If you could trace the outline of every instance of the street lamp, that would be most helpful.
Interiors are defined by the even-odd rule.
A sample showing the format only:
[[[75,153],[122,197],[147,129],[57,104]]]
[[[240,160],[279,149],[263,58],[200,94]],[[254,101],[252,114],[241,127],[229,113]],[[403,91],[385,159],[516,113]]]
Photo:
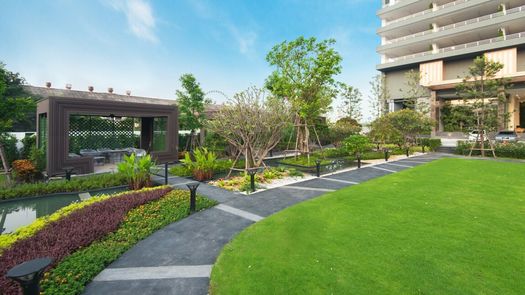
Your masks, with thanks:
[[[43,273],[46,267],[47,267],[52,263],[53,259],[48,257],[39,258],[24,262],[12,268],[7,272],[6,277],[7,277],[19,283],[23,290],[23,295],[36,295],[40,294],[40,287],[39,283]]]
[[[190,211],[191,213],[195,212],[196,204],[196,191],[198,187],[201,184],[198,182],[195,182],[187,184],[188,189],[189,187],[190,193]]]

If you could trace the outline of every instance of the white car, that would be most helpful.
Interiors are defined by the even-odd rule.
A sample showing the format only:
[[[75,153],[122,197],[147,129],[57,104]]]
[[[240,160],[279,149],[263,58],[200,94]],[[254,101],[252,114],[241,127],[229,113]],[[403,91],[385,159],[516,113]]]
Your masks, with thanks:
[[[469,132],[468,136],[468,140],[471,141],[476,141],[481,139],[481,137],[478,130],[474,130],[470,132]],[[484,140],[488,140],[486,131],[483,131],[483,136]]]

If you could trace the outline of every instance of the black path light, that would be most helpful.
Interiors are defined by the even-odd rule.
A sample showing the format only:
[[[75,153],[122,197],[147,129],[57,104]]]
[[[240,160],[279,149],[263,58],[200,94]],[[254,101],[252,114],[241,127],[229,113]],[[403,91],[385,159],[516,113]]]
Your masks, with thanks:
[[[197,189],[200,184],[199,182],[194,182],[187,184],[188,189],[189,187],[190,193],[190,211],[191,213],[195,212],[196,206],[196,193]]]
[[[407,147],[406,150],[406,156],[409,157],[410,153],[410,147]]]
[[[316,173],[317,177],[320,177],[320,173],[321,161],[320,159],[316,159]]]
[[[40,294],[40,286],[39,284],[46,266],[47,267],[53,262],[53,258],[45,257],[43,258],[39,258],[22,263],[12,268],[7,272],[6,277],[12,279],[20,284],[23,290],[23,295],[36,295]]]
[[[389,150],[390,149],[386,148],[384,150],[384,155],[385,161],[388,161],[389,157],[390,157]]]
[[[255,180],[255,176],[259,169],[257,168],[249,168],[248,167],[247,172],[250,176],[250,183],[251,191],[254,192],[256,191]]]
[[[361,155],[358,151],[356,154],[357,162],[357,168],[361,168]]]

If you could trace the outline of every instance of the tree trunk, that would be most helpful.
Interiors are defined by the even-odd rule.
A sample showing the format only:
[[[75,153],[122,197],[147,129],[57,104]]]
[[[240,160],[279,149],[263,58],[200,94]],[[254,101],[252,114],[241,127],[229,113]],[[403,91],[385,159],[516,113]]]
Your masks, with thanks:
[[[253,152],[251,148],[252,147],[246,147],[245,158],[246,159],[245,164],[246,170],[255,167],[255,163],[253,157]]]
[[[0,144],[0,160],[2,161],[3,165],[3,169],[4,169],[7,181],[10,182],[11,180],[10,174],[9,171],[9,163],[8,163],[4,148],[4,146],[1,142]]]
[[[297,130],[297,150],[304,154],[309,154],[309,131],[308,126],[306,120],[301,119],[298,115],[296,120]]]

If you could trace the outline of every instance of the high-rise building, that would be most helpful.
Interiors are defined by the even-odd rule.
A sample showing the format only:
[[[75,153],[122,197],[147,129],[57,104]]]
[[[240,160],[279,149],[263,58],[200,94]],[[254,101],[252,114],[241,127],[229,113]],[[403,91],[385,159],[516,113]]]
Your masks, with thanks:
[[[376,68],[385,75],[386,86],[389,93],[389,111],[395,111],[403,108],[407,89],[405,73],[410,70],[419,71],[421,75],[420,83],[427,92],[423,99],[427,99],[430,106],[430,115],[439,122],[436,132],[455,131],[453,127],[444,124],[445,108],[460,104],[461,98],[457,95],[455,87],[468,72],[468,68],[476,56],[485,55],[491,60],[502,63],[504,67],[499,74],[512,79],[512,88],[508,91],[510,96],[507,103],[498,109],[510,112],[510,120],[499,128],[520,131],[525,127],[525,0],[382,0],[382,7],[377,13],[381,20],[381,27],[377,31],[381,39],[381,45],[376,49],[382,60]]]

